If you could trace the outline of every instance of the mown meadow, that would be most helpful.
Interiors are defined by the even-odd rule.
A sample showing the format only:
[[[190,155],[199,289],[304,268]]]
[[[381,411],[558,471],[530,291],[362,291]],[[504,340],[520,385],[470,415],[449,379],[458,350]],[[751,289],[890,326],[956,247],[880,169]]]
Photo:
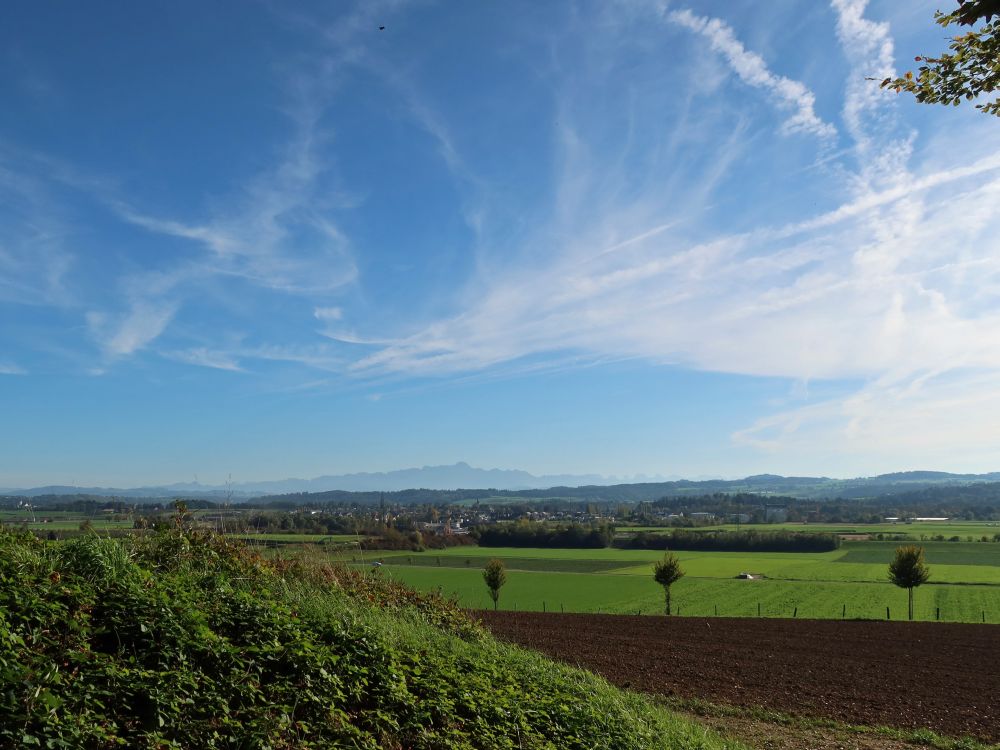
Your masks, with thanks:
[[[922,536],[931,541],[939,535],[949,539],[954,536],[966,541],[978,541],[984,536],[991,538],[1000,532],[1000,522],[996,521],[975,522],[971,521],[913,521],[911,522],[889,522],[860,524],[794,523],[768,523],[765,528],[770,531],[783,531],[804,532],[816,534],[869,535],[885,534],[892,535],[905,535],[911,537],[916,541],[920,541]],[[755,528],[760,529],[762,525],[729,523],[701,526],[697,529],[704,531],[727,531],[731,532]],[[633,526],[620,529],[622,535],[645,531],[652,532],[669,532],[674,527],[656,526]]]

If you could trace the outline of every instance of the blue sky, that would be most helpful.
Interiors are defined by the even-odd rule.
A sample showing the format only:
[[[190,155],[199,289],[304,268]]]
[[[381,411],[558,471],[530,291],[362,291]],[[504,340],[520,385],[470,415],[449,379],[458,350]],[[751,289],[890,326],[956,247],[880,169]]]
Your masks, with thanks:
[[[851,476],[912,468],[1000,470],[1000,123],[974,110],[920,106],[866,81],[906,69],[914,55],[943,49],[933,3],[876,1],[447,3],[393,1],[357,3],[14,4],[3,9],[0,43],[0,487],[60,483],[123,485],[177,481],[241,481],[453,463],[553,472],[733,476],[762,472]]]

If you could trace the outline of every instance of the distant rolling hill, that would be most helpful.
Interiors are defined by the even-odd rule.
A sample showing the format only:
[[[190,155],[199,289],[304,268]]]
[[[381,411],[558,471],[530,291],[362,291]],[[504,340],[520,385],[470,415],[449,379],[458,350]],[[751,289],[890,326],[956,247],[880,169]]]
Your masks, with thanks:
[[[950,487],[959,487],[1000,482],[1000,472],[981,474],[957,474],[933,471],[909,471],[849,479],[821,477],[786,477],[769,473],[730,480],[719,479],[622,482],[597,475],[535,475],[519,470],[474,468],[464,462],[451,465],[416,468],[385,472],[324,476],[306,480],[296,479],[241,483],[224,486],[187,483],[124,489],[95,487],[49,486],[1,491],[5,496],[26,497],[80,495],[146,500],[181,497],[239,501],[262,497],[294,499],[300,502],[346,501],[367,502],[384,492],[393,494],[392,502],[422,502],[483,497],[499,494],[523,499],[562,498],[632,502],[675,496],[732,493],[770,494],[807,499],[833,498],[862,499]]]

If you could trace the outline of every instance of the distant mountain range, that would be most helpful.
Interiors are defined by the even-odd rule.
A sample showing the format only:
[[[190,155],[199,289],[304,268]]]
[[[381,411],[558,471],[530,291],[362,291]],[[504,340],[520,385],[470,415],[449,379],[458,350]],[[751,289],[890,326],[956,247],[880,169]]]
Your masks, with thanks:
[[[298,493],[310,493],[331,491],[386,492],[415,489],[449,490],[461,488],[488,488],[502,490],[542,489],[555,486],[609,485],[622,482],[623,478],[595,475],[536,475],[520,470],[475,468],[463,461],[452,465],[428,466],[384,472],[360,473],[321,476],[313,479],[289,479],[255,482],[234,483],[230,485],[209,485],[193,482],[131,488],[46,486],[23,489],[0,489],[0,494],[26,496],[78,494],[145,498],[185,496],[198,497],[224,497],[230,494],[239,498]],[[669,478],[639,476],[627,478],[637,482],[662,481]]]
[[[1000,481],[1000,472],[981,474],[958,474],[930,471],[908,471],[851,479],[835,479],[824,477],[786,477],[769,473],[739,479],[688,479],[655,477],[634,477],[628,482],[598,475],[536,475],[518,470],[476,468],[461,462],[452,465],[423,467],[386,472],[362,473],[222,485],[206,485],[195,482],[132,488],[49,486],[20,489],[0,489],[1,495],[27,497],[62,495],[82,495],[144,499],[177,497],[244,500],[248,498],[279,495],[354,492],[370,493],[415,490],[443,491],[462,489],[484,494],[494,491],[530,498],[557,497],[616,500],[650,500],[666,496],[745,492],[807,498],[866,498],[936,487]]]

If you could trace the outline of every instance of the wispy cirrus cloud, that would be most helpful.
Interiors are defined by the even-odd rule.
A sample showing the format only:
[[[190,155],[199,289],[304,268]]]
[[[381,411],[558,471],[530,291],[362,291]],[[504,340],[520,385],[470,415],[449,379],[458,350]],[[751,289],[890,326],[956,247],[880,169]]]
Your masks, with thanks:
[[[89,312],[86,317],[89,330],[104,352],[111,357],[122,357],[130,355],[145,347],[162,334],[176,313],[176,305],[169,302],[133,300],[126,312],[114,315],[95,311]]]
[[[670,211],[672,192],[651,181],[634,193],[625,187],[635,174],[618,171],[627,158],[597,157],[593,122],[578,127],[572,104],[559,107],[552,218],[525,239],[529,245],[546,243],[546,253],[504,257],[505,263],[488,264],[473,284],[476,298],[455,316],[439,319],[357,358],[352,369],[366,375],[393,373],[453,377],[473,372],[515,373],[520,367],[575,357],[578,362],[637,357],[649,362],[746,375],[864,383],[851,396],[772,414],[733,436],[738,443],[766,451],[793,450],[797,443],[852,455],[888,455],[894,431],[905,430],[914,456],[932,456],[960,437],[959,425],[966,419],[978,440],[995,433],[994,394],[1000,387],[1000,219],[994,209],[1000,197],[1000,160],[987,149],[961,163],[926,153],[920,170],[910,165],[916,134],[896,121],[893,102],[864,76],[881,76],[892,64],[892,41],[887,24],[867,20],[863,1],[834,0],[838,38],[849,61],[841,115],[854,147],[841,153],[820,177],[834,186],[841,200],[830,209],[777,224],[760,223],[742,232],[694,230],[691,216]],[[813,92],[770,72],[760,57],[745,49],[725,23],[674,10],[667,18],[706,37],[746,82],[780,100],[798,129],[826,139],[837,131],[815,115]],[[709,202],[718,197],[725,179],[687,188]],[[663,141],[647,144],[646,154],[656,154]],[[743,156],[735,144],[730,158]],[[988,407],[976,413],[977,399]]]
[[[888,23],[872,21],[864,16],[869,0],[831,0],[831,6],[837,16],[836,33],[852,71],[846,82],[843,111],[843,118],[849,132],[858,145],[859,164],[867,175],[893,174],[904,165],[910,154],[909,136],[900,139],[892,108],[886,106],[890,94],[879,87],[878,81],[894,75],[894,46]],[[886,141],[895,141],[895,147],[890,149]]]
[[[343,310],[339,307],[315,307],[313,313],[315,318],[321,321],[337,321],[342,319],[343,315]]]
[[[93,191],[127,228],[115,228],[122,250],[105,255],[107,284],[78,305],[107,366],[144,350],[194,366],[247,373],[322,371],[307,387],[431,388],[626,361],[806,382],[836,381],[849,395],[817,401],[807,394],[735,432],[735,442],[776,456],[808,443],[812,450],[880,452],[898,430],[916,453],[962,439],[959,424],[984,443],[996,421],[994,392],[1000,389],[1000,215],[1000,160],[995,149],[941,126],[932,142],[896,119],[894,98],[865,78],[889,75],[894,58],[891,28],[871,16],[863,0],[832,0],[828,27],[812,26],[772,61],[766,34],[738,11],[719,19],[645,2],[582,6],[548,24],[512,26],[495,38],[509,45],[502,60],[488,44],[481,58],[446,34],[430,45],[377,29],[400,5],[367,3],[317,19],[275,5],[275,16],[325,43],[287,64],[285,143],[233,188],[162,208],[152,194],[106,186]],[[0,226],[0,299],[55,299],[66,287],[75,259],[51,225],[23,220],[14,234]],[[422,275],[388,271],[474,258],[429,291]],[[352,164],[357,193],[341,183],[337,163],[354,149],[373,158]],[[52,259],[36,261],[28,250],[51,239]],[[0,197],[28,191],[2,176]],[[46,205],[21,200],[25,216],[42,216]],[[436,24],[408,15],[406,29],[433,29]],[[150,242],[148,252],[130,252],[132,234]],[[410,170],[432,178],[401,185]],[[704,68],[725,69],[705,86]],[[429,313],[420,297],[442,297]],[[476,61],[456,74],[453,59]]]
[[[740,42],[731,26],[719,19],[696,15],[688,9],[667,11],[666,17],[670,22],[703,36],[714,50],[723,56],[734,73],[747,85],[764,90],[782,109],[792,111],[791,116],[783,122],[781,128],[783,133],[806,133],[825,139],[836,137],[836,128],[831,124],[823,121],[815,112],[815,94],[803,83],[773,73],[760,55],[748,49]]]
[[[65,305],[71,303],[73,292],[65,282],[76,260],[66,241],[70,233],[69,220],[50,187],[32,173],[32,162],[0,147],[0,301],[28,305]]]
[[[1000,269],[995,206],[1000,198],[1000,162],[995,155],[933,174],[915,176],[909,164],[917,134],[898,125],[893,101],[878,88],[877,80],[893,75],[893,41],[887,24],[866,19],[867,0],[831,0],[837,19],[837,34],[852,70],[846,85],[843,114],[847,130],[855,141],[859,167],[850,184],[858,197],[839,212],[856,216],[857,229],[852,247],[853,277],[892,300],[877,331],[880,356],[865,385],[849,395],[767,416],[733,435],[737,442],[790,457],[818,447],[837,458],[868,462],[873,471],[887,468],[887,455],[905,455],[912,465],[934,465],[945,456],[952,466],[972,470],[998,461],[996,424],[1000,418],[1000,310]]]
[[[320,121],[328,92],[321,81],[332,74],[325,69],[320,73],[299,73],[290,83],[291,100],[285,110],[292,127],[292,136],[280,151],[277,161],[233,193],[211,199],[208,219],[191,221],[143,210],[113,191],[102,191],[104,202],[121,220],[158,236],[180,240],[190,248],[202,248],[203,254],[178,253],[178,260],[160,271],[132,270],[119,280],[125,311],[93,311],[88,320],[89,328],[106,353],[124,357],[149,346],[167,331],[172,320],[210,284],[240,283],[282,294],[306,298],[327,297],[357,280],[357,268],[348,239],[332,217],[355,200],[326,181],[329,161],[324,151],[329,137]],[[166,348],[164,356],[191,364],[233,370],[240,369],[239,365],[213,348]]]
[[[983,466],[995,466],[1000,458],[996,440],[996,425],[1000,419],[1000,390],[995,372],[972,369],[917,374],[899,383],[875,381],[842,398],[832,399],[763,417],[733,435],[736,444],[753,448],[772,461],[792,463],[815,460],[816,451],[822,452],[824,464],[829,467],[852,466],[853,470],[872,474],[899,469],[901,456],[909,467],[948,465],[954,471],[981,471]]]
[[[289,134],[283,146],[274,147],[274,162],[226,193],[201,195],[203,209],[194,216],[165,211],[143,199],[143,190],[132,194],[115,180],[94,177],[43,155],[29,159],[26,170],[11,169],[0,150],[0,302],[46,305],[73,303],[84,320],[88,340],[96,343],[104,360],[93,370],[106,371],[112,362],[161,345],[165,355],[209,366],[234,362],[217,353],[229,348],[232,309],[259,294],[303,298],[306,309],[315,306],[328,324],[337,307],[326,304],[357,281],[358,269],[351,242],[338,223],[338,215],[357,206],[358,198],[340,185],[335,173],[331,123],[323,121],[339,87],[350,78],[351,67],[364,62],[366,41],[360,29],[372,30],[375,19],[386,20],[403,2],[362,3],[330,24],[295,15],[286,8],[274,8],[274,16],[328,38],[325,53],[318,57],[292,56],[281,63],[286,99],[274,105],[287,116]],[[59,203],[93,201],[109,209],[116,218],[157,238],[159,248],[175,243],[176,251],[151,255],[124,245],[102,250],[116,259],[105,266],[99,295],[79,284],[64,284],[75,259],[62,242],[65,230],[56,220]],[[214,300],[219,341],[204,349],[178,322],[192,306],[204,307]],[[52,184],[67,194],[49,201]],[[322,356],[305,360],[326,362]]]
[[[318,183],[325,168],[319,145],[323,139],[317,121],[318,115],[313,104],[303,104],[295,114],[296,136],[286,150],[282,161],[255,179],[239,194],[227,200],[229,208],[219,210],[207,223],[191,223],[151,216],[116,200],[115,207],[122,219],[152,232],[191,241],[203,246],[210,253],[202,265],[203,272],[241,278],[255,285],[290,293],[321,293],[336,289],[355,281],[357,272],[346,237],[330,216],[336,205],[328,191],[324,197]]]
[[[796,378],[848,378],[875,375],[902,363],[918,369],[933,361],[960,358],[969,364],[1000,365],[995,348],[999,318],[986,310],[964,318],[959,302],[984,280],[1000,272],[996,241],[981,242],[999,227],[987,209],[1000,187],[1000,163],[988,161],[977,169],[928,175],[905,190],[881,198],[885,210],[933,190],[935,209],[916,230],[933,247],[911,269],[885,265],[880,274],[842,249],[857,247],[864,253],[872,231],[868,214],[848,209],[833,211],[821,221],[762,230],[690,246],[665,231],[657,234],[640,233],[632,244],[611,253],[599,251],[585,261],[576,256],[497,281],[480,303],[453,319],[439,321],[422,331],[359,360],[356,368],[445,374],[498,365],[531,355],[570,350],[594,355],[641,356],[656,361],[738,373]],[[958,227],[943,220],[969,203],[984,207],[978,219]],[[963,245],[981,248],[957,260],[955,250]],[[987,179],[978,186],[969,175]]]
[[[191,349],[162,352],[163,356],[184,363],[214,369],[237,372],[241,372],[245,370],[235,358],[226,353],[212,350],[206,347],[196,347]]]

